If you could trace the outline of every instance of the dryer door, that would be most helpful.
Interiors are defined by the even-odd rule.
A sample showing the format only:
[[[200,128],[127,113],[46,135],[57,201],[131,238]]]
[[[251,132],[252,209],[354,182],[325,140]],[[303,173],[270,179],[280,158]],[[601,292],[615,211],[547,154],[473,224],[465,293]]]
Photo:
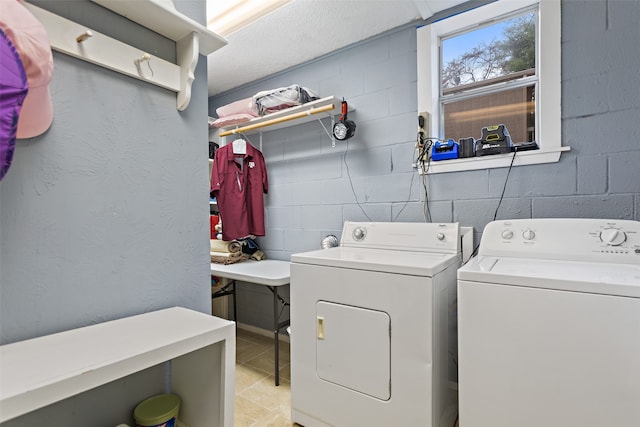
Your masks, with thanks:
[[[391,363],[390,317],[386,312],[324,301],[319,301],[316,305],[317,322],[316,335],[316,372],[321,379],[382,400],[390,400]]]

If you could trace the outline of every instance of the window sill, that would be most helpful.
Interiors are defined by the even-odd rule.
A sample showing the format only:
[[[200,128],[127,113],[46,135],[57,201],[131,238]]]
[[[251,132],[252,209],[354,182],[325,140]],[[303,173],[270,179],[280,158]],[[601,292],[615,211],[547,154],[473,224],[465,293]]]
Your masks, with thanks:
[[[478,157],[444,160],[431,162],[427,174],[432,174],[487,169],[509,167],[513,156],[512,153],[503,154]],[[517,166],[538,164],[558,162],[562,152],[569,151],[570,147],[563,146],[558,148],[524,151],[517,154],[512,165]]]

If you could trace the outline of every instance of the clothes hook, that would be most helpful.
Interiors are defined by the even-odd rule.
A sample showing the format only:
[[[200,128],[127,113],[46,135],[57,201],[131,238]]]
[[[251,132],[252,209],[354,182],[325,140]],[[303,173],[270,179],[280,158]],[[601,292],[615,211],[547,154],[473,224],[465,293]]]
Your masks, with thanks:
[[[138,71],[138,72],[141,76],[146,78],[143,74],[140,63],[141,64],[142,62],[146,62],[151,72],[151,77],[153,77],[153,70],[150,64],[151,57],[148,53],[144,53],[142,57],[134,60],[134,62]]]
[[[77,43],[81,43],[93,36],[93,33],[89,30],[88,30],[76,37],[76,41]]]

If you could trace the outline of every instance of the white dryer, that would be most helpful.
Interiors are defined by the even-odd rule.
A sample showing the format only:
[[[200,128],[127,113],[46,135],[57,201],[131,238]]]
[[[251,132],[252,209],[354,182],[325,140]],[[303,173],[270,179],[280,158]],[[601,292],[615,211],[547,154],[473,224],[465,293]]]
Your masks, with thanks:
[[[452,426],[456,415],[456,395],[450,381],[456,377],[454,359],[456,350],[455,321],[456,272],[461,262],[461,227],[457,224],[345,222],[339,247],[291,255],[291,399],[292,421],[307,427],[322,426],[429,426]],[[465,229],[465,246],[472,246],[472,229]]]
[[[458,271],[459,401],[460,427],[628,427],[640,425],[640,222],[619,220],[581,219],[526,219],[490,222],[484,230],[478,255]]]

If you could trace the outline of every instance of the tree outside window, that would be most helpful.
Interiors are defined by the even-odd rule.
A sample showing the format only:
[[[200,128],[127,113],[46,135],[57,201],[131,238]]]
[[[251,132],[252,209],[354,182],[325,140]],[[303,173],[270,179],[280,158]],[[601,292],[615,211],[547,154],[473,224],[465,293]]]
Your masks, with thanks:
[[[536,12],[530,12],[506,20],[442,39],[441,60],[441,101],[444,114],[444,137],[456,139],[471,137],[479,139],[482,127],[504,124],[509,131],[514,142],[535,141],[535,86],[537,82],[536,73]]]

